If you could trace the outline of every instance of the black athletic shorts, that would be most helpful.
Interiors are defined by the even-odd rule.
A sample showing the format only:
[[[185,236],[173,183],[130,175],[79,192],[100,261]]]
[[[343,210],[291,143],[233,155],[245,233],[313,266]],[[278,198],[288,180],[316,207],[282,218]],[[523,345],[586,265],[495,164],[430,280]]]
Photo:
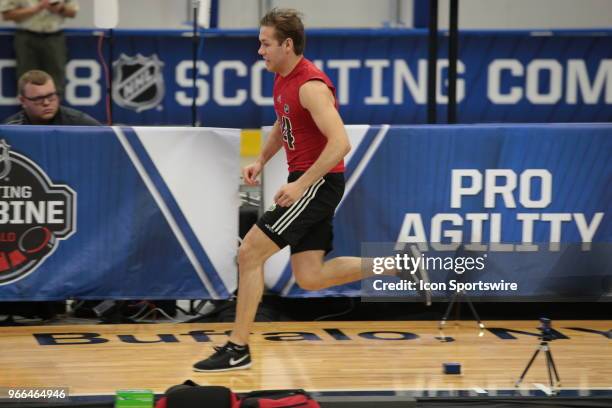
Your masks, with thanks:
[[[302,197],[289,207],[274,206],[264,213],[257,223],[258,227],[281,248],[290,245],[292,254],[309,250],[324,250],[326,254],[333,249],[333,218],[335,210],[342,198],[345,184],[344,173],[329,173],[308,188]],[[304,172],[291,172],[288,178],[288,182],[293,182],[301,176]]]

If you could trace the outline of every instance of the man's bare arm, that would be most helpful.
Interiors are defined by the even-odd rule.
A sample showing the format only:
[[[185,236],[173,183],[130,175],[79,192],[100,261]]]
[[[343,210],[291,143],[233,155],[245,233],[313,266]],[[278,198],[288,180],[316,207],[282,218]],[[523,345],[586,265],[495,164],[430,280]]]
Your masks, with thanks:
[[[327,139],[327,144],[313,165],[296,181],[283,185],[275,195],[274,200],[279,206],[289,206],[296,202],[312,184],[321,178],[337,165],[350,150],[350,144],[341,118],[336,108],[333,96],[327,85],[320,81],[314,80],[302,85],[299,92],[300,102],[303,107],[308,110],[318,128]]]
[[[303,107],[308,110],[317,126],[321,132],[327,139],[327,144],[314,164],[301,176],[299,180],[306,188],[325,175],[343,159],[350,150],[350,144],[341,118],[335,106],[334,98],[331,92],[325,83],[317,80],[305,83],[300,89],[300,101]]]
[[[258,184],[256,179],[265,165],[269,160],[272,157],[282,148],[282,135],[279,123],[277,120],[273,125],[272,129],[268,135],[266,142],[259,156],[255,162],[250,165],[245,167],[242,172],[244,180],[247,184],[252,185]]]
[[[282,148],[283,144],[282,138],[282,134],[279,122],[276,121],[268,135],[266,142],[258,159],[263,166]]]

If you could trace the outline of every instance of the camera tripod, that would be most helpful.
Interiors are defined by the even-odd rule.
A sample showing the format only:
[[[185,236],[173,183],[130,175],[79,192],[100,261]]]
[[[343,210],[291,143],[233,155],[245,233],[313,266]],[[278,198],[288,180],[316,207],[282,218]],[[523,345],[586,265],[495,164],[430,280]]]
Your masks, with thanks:
[[[440,330],[444,327],[457,300],[459,296],[463,296],[465,298],[466,302],[470,308],[478,325],[481,330],[485,328],[485,327],[480,318],[473,304],[463,289],[462,291],[456,291],[452,296],[446,311],[440,322],[438,327]]]
[[[482,331],[485,327],[480,318],[470,298],[467,294],[465,290],[457,290],[452,296],[449,303],[445,313],[440,322],[438,327],[440,331],[444,328],[453,308],[460,297],[464,298],[466,302],[471,310],[472,314],[478,325],[482,336]],[[454,258],[465,256],[473,256],[473,252],[468,251],[464,245],[461,245],[455,249]],[[459,319],[460,303],[457,306],[457,319]]]
[[[549,380],[550,387],[553,388],[561,385],[561,381],[559,376],[553,359],[551,349],[550,351],[549,341],[552,340],[545,335],[540,338],[540,343],[524,370],[519,379],[516,381],[515,386],[518,387],[521,383],[526,375],[532,364],[541,350],[545,353],[546,362]],[[553,384],[553,375],[554,374],[555,381]]]

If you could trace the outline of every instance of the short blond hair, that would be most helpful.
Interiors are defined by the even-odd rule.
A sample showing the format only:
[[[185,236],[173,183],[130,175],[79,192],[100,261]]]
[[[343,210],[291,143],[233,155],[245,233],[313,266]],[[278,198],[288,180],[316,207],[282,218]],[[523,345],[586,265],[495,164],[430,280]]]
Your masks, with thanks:
[[[264,26],[273,27],[275,30],[275,37],[279,44],[288,38],[292,38],[294,49],[296,55],[303,55],[306,41],[302,19],[302,14],[296,10],[292,9],[284,9],[274,8],[265,15],[264,15],[260,21],[260,26]]]
[[[20,95],[24,95],[24,89],[27,84],[32,84],[40,86],[45,84],[49,81],[53,81],[53,78],[47,73],[41,70],[30,70],[25,73],[19,78],[18,83],[18,91]]]

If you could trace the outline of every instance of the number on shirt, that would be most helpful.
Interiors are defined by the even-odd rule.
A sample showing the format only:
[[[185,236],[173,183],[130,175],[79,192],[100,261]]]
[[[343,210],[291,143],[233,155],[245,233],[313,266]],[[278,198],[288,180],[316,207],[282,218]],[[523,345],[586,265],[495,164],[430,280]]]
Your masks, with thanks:
[[[281,124],[281,128],[283,137],[283,139],[287,144],[288,148],[291,150],[295,150],[295,138],[293,134],[292,127],[290,119],[286,116],[282,116]]]

